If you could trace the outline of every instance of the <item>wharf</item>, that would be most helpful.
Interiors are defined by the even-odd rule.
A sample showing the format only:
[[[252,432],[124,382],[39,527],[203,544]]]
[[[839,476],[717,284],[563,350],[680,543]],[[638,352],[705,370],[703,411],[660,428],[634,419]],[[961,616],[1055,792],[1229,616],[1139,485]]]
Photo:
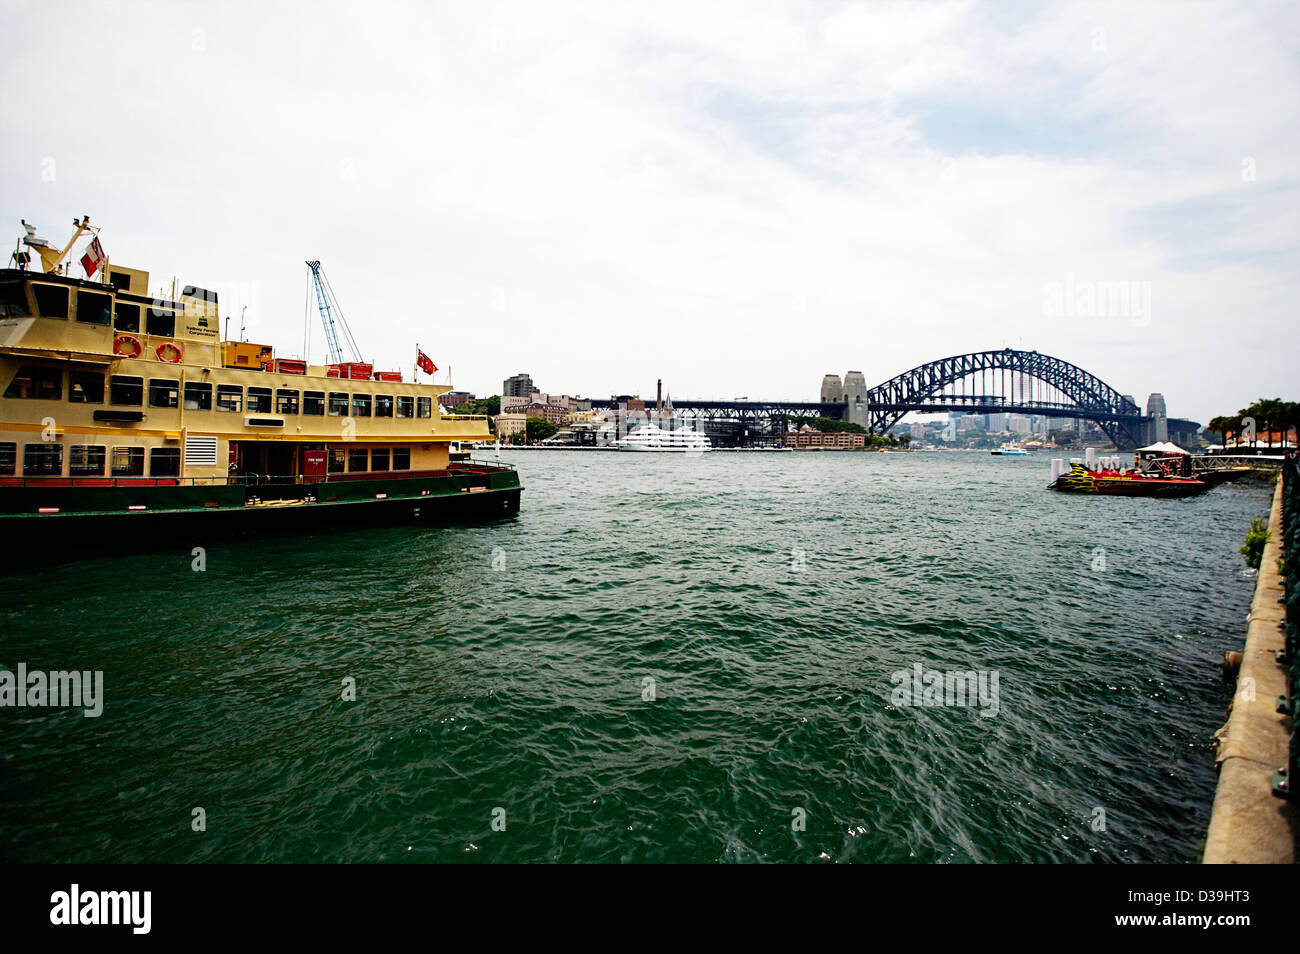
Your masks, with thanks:
[[[1273,794],[1274,771],[1288,764],[1288,748],[1293,729],[1291,717],[1277,712],[1277,698],[1288,695],[1286,666],[1276,658],[1285,645],[1283,583],[1278,567],[1283,537],[1283,477],[1279,475],[1269,518],[1270,535],[1264,549],[1248,623],[1247,635],[1231,712],[1218,743],[1219,778],[1203,858],[1205,864],[1294,864],[1300,825],[1295,802]]]

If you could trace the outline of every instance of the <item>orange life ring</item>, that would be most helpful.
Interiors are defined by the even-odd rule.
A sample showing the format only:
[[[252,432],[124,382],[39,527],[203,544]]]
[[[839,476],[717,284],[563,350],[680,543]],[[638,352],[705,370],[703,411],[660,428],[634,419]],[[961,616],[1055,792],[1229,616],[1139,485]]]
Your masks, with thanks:
[[[129,334],[122,333],[116,336],[114,340],[113,349],[114,353],[121,356],[131,358],[139,357],[142,352],[142,345],[139,339]],[[129,353],[123,350],[123,346],[127,344],[133,345],[133,351]]]
[[[157,346],[156,350],[156,354],[159,360],[170,363],[178,363],[182,360],[184,352],[182,347],[178,342],[170,341],[165,341]],[[170,348],[175,352],[175,356],[171,358],[165,357],[163,353],[166,348]]]

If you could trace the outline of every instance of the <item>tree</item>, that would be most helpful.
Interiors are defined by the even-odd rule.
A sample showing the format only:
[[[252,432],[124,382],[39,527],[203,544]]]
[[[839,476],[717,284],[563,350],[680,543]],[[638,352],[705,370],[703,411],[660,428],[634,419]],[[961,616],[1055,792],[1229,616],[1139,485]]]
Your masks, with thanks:
[[[468,401],[458,407],[450,409],[450,413],[465,415],[485,415],[493,418],[500,413],[500,396],[495,395],[482,399]]]
[[[536,443],[554,435],[560,428],[542,418],[530,417],[526,420],[525,436],[528,443]]]
[[[792,415],[787,415],[788,427],[796,430],[806,423],[815,430],[825,433],[843,432],[858,433],[866,433],[866,429],[861,426],[851,422],[823,417],[818,417],[811,420],[797,418]]]
[[[1260,398],[1233,415],[1213,417],[1206,427],[1207,431],[1221,435],[1223,444],[1227,444],[1230,437],[1235,437],[1238,446],[1247,433],[1247,418],[1254,421],[1254,430],[1251,441],[1252,445],[1260,439],[1287,440],[1290,432],[1295,429],[1300,429],[1300,402],[1287,402],[1278,398],[1270,399]]]

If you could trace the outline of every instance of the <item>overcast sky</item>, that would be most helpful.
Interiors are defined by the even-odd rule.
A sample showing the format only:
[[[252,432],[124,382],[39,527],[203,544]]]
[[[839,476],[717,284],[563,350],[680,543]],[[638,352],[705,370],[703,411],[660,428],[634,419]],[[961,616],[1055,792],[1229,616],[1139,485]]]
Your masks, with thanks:
[[[89,213],[113,262],[150,270],[155,289],[172,279],[220,290],[223,316],[248,305],[248,338],[302,353],[308,257],[321,259],[366,358],[410,373],[416,341],[460,389],[499,394],[503,377],[527,370],[543,390],[591,396],[653,391],[657,377],[675,397],[816,398],[823,373],[862,370],[871,385],[935,357],[1008,346],[1039,350],[1079,364],[1140,401],[1161,390],[1172,415],[1204,421],[1266,395],[1298,399],[1300,339],[1300,7],[1293,3],[974,4],[546,3],[336,4],[3,2],[0,29],[0,216],[16,239],[24,217],[53,241],[66,241],[73,216]],[[324,360],[321,331],[312,311],[312,360]]]

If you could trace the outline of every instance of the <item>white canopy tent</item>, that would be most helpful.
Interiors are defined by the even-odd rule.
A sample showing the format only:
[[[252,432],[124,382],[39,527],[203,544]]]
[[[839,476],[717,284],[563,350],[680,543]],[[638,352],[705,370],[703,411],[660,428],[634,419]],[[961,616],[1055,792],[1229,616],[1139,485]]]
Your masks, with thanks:
[[[1167,442],[1157,442],[1147,446],[1137,449],[1137,453],[1144,454],[1167,456],[1173,455],[1192,456],[1189,452],[1174,444],[1166,441]]]

